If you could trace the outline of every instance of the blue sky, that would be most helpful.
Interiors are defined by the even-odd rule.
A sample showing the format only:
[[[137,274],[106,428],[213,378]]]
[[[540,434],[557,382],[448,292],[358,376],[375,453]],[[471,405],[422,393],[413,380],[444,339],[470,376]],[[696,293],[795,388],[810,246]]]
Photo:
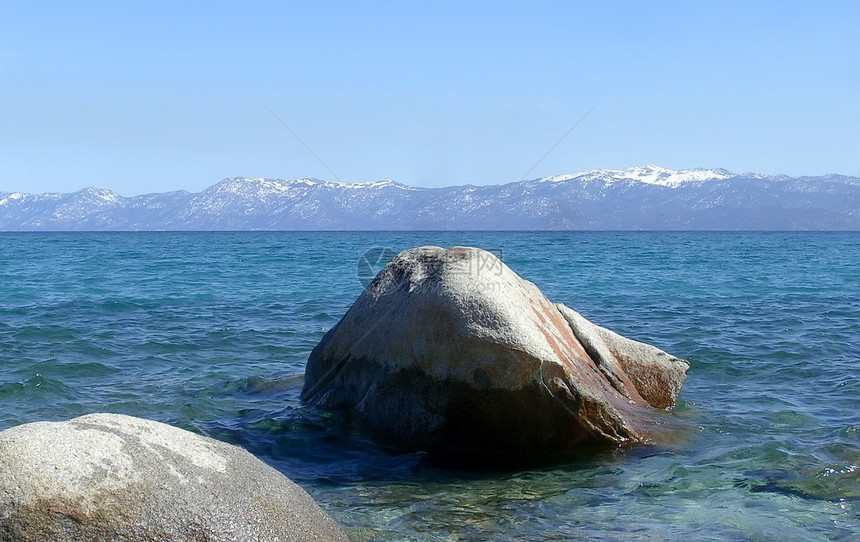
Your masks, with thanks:
[[[674,169],[701,167],[795,175],[860,174],[860,2],[492,2],[432,2],[352,3],[328,2],[0,2],[0,191],[69,192],[88,186],[109,187],[125,195],[180,189],[196,191],[232,176],[307,177],[355,182],[386,178],[421,186],[517,182],[590,108],[595,107],[526,178],[594,169],[654,164]],[[271,109],[326,165],[322,166],[266,108]]]

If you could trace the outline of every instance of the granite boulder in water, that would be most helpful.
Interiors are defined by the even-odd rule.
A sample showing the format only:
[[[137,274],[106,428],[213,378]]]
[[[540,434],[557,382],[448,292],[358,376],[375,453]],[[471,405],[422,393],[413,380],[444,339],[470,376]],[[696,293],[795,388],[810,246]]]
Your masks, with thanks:
[[[626,339],[589,321],[564,305],[551,303],[534,284],[522,279],[491,253],[475,248],[421,247],[401,252],[384,267],[336,326],[329,331],[311,353],[306,370],[302,401],[329,409],[351,409],[373,434],[409,448],[443,452],[484,451],[569,451],[593,445],[647,442],[657,411],[671,406],[678,398],[689,364],[649,345]]]
[[[39,422],[22,425],[0,432],[0,540],[65,541],[119,540],[131,542],[207,540],[212,542],[233,540],[346,541],[346,535],[301,487],[241,448],[160,423],[116,414],[92,414],[63,422]]]

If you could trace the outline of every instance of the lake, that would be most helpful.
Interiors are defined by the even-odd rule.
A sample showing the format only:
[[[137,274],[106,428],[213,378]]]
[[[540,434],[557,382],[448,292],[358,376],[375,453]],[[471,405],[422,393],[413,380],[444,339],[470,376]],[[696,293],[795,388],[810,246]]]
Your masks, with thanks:
[[[154,419],[243,446],[305,488],[357,540],[857,540],[860,519],[860,233],[369,232],[365,233],[224,232],[220,233],[0,233],[0,429],[36,420],[62,420],[92,412],[114,412]],[[535,283],[552,301],[565,303],[596,323],[689,360],[692,364],[681,398],[671,415],[689,429],[667,446],[611,449],[574,462],[531,469],[479,472],[443,468],[422,453],[400,454],[380,448],[335,415],[303,406],[298,400],[308,353],[362,292],[360,260],[374,246],[399,250],[428,244],[477,246],[495,251],[520,276]]]

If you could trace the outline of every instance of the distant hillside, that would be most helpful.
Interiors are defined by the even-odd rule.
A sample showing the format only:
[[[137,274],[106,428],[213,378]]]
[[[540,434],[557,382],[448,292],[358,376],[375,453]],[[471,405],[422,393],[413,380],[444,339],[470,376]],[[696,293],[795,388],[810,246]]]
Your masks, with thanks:
[[[196,194],[183,191],[125,197],[105,189],[89,188],[70,194],[0,193],[0,231],[163,230],[667,230],[860,230],[860,178],[835,175],[812,177],[769,176],[703,169],[672,171],[651,165],[623,170],[599,170],[499,185],[415,188],[388,180],[351,184],[310,179],[291,180],[228,178]]]

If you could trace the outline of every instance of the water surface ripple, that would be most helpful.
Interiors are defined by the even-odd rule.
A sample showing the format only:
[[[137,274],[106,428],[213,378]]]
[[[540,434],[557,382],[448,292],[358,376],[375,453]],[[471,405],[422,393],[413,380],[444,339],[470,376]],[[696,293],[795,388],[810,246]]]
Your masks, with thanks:
[[[358,540],[856,540],[860,524],[860,234],[788,233],[418,233],[152,233],[0,234],[0,429],[35,420],[61,420],[95,411],[118,412],[162,421],[244,446],[306,488]],[[444,469],[420,454],[397,454],[379,448],[352,429],[349,420],[303,407],[298,400],[307,354],[361,292],[355,264],[363,252],[378,245],[400,250],[421,244],[471,245],[500,250],[506,263],[556,301],[564,302],[595,322],[692,361],[689,377],[674,415],[692,430],[661,448],[620,449],[557,466],[516,471],[473,473]]]

